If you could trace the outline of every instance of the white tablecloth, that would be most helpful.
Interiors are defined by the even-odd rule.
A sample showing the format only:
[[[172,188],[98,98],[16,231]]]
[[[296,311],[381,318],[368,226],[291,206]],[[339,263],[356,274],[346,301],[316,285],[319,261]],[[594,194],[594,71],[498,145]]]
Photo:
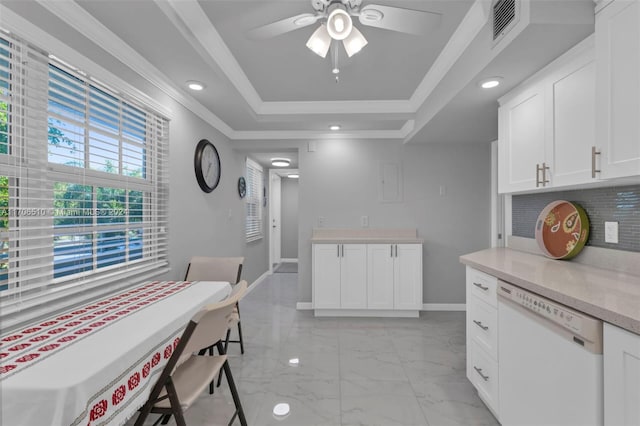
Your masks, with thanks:
[[[0,336],[0,362],[1,426],[34,425],[120,425],[135,414],[137,409],[145,402],[151,389],[188,321],[203,305],[225,299],[232,289],[227,282],[155,282],[145,284],[59,315],[12,333]]]

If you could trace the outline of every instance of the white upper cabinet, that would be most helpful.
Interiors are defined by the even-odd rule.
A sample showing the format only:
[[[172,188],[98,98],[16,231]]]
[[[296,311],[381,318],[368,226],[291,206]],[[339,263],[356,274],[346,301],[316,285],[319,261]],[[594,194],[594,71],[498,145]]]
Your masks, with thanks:
[[[597,120],[596,132],[601,154],[599,164],[601,178],[605,179],[640,175],[640,3],[636,0],[615,0],[597,12],[596,18],[597,96]]]
[[[550,75],[550,85],[548,89],[552,98],[552,104],[548,112],[548,120],[551,124],[551,133],[549,138],[549,148],[552,152],[553,164],[553,186],[561,186],[579,184],[591,181],[599,177],[595,173],[594,161],[595,133],[596,102],[595,87],[595,67],[594,52],[592,48],[588,52],[572,61],[557,72]]]
[[[499,192],[512,192],[533,189],[540,186],[540,166],[545,167],[545,96],[543,84],[537,84],[518,93],[507,101],[501,104],[499,111]]]
[[[595,143],[595,67],[593,37],[586,39],[533,76],[524,83],[500,99],[499,122],[499,193],[519,192],[584,183],[597,179],[593,172],[592,153]]]

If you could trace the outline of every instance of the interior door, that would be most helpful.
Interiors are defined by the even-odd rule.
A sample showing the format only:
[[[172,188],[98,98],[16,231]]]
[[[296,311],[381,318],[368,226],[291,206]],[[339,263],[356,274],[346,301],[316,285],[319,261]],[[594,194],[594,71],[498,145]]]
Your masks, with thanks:
[[[270,196],[270,227],[271,231],[270,240],[271,241],[270,248],[271,265],[277,264],[281,262],[281,177],[275,173],[271,175]]]

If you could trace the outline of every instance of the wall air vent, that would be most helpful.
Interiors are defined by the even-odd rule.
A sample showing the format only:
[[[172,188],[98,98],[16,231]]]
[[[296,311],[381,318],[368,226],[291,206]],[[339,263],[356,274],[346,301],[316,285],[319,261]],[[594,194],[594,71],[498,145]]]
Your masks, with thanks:
[[[503,36],[512,26],[511,24],[516,20],[517,13],[516,6],[516,0],[497,0],[493,6],[493,40],[495,41]]]

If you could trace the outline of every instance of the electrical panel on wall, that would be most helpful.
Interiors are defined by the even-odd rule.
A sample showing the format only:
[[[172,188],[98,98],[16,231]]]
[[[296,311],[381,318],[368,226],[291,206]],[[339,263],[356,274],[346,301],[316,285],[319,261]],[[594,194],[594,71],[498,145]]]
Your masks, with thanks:
[[[380,177],[379,198],[381,202],[392,203],[403,202],[403,197],[402,191],[403,185],[403,178],[401,166],[397,163],[381,163],[380,168]]]

